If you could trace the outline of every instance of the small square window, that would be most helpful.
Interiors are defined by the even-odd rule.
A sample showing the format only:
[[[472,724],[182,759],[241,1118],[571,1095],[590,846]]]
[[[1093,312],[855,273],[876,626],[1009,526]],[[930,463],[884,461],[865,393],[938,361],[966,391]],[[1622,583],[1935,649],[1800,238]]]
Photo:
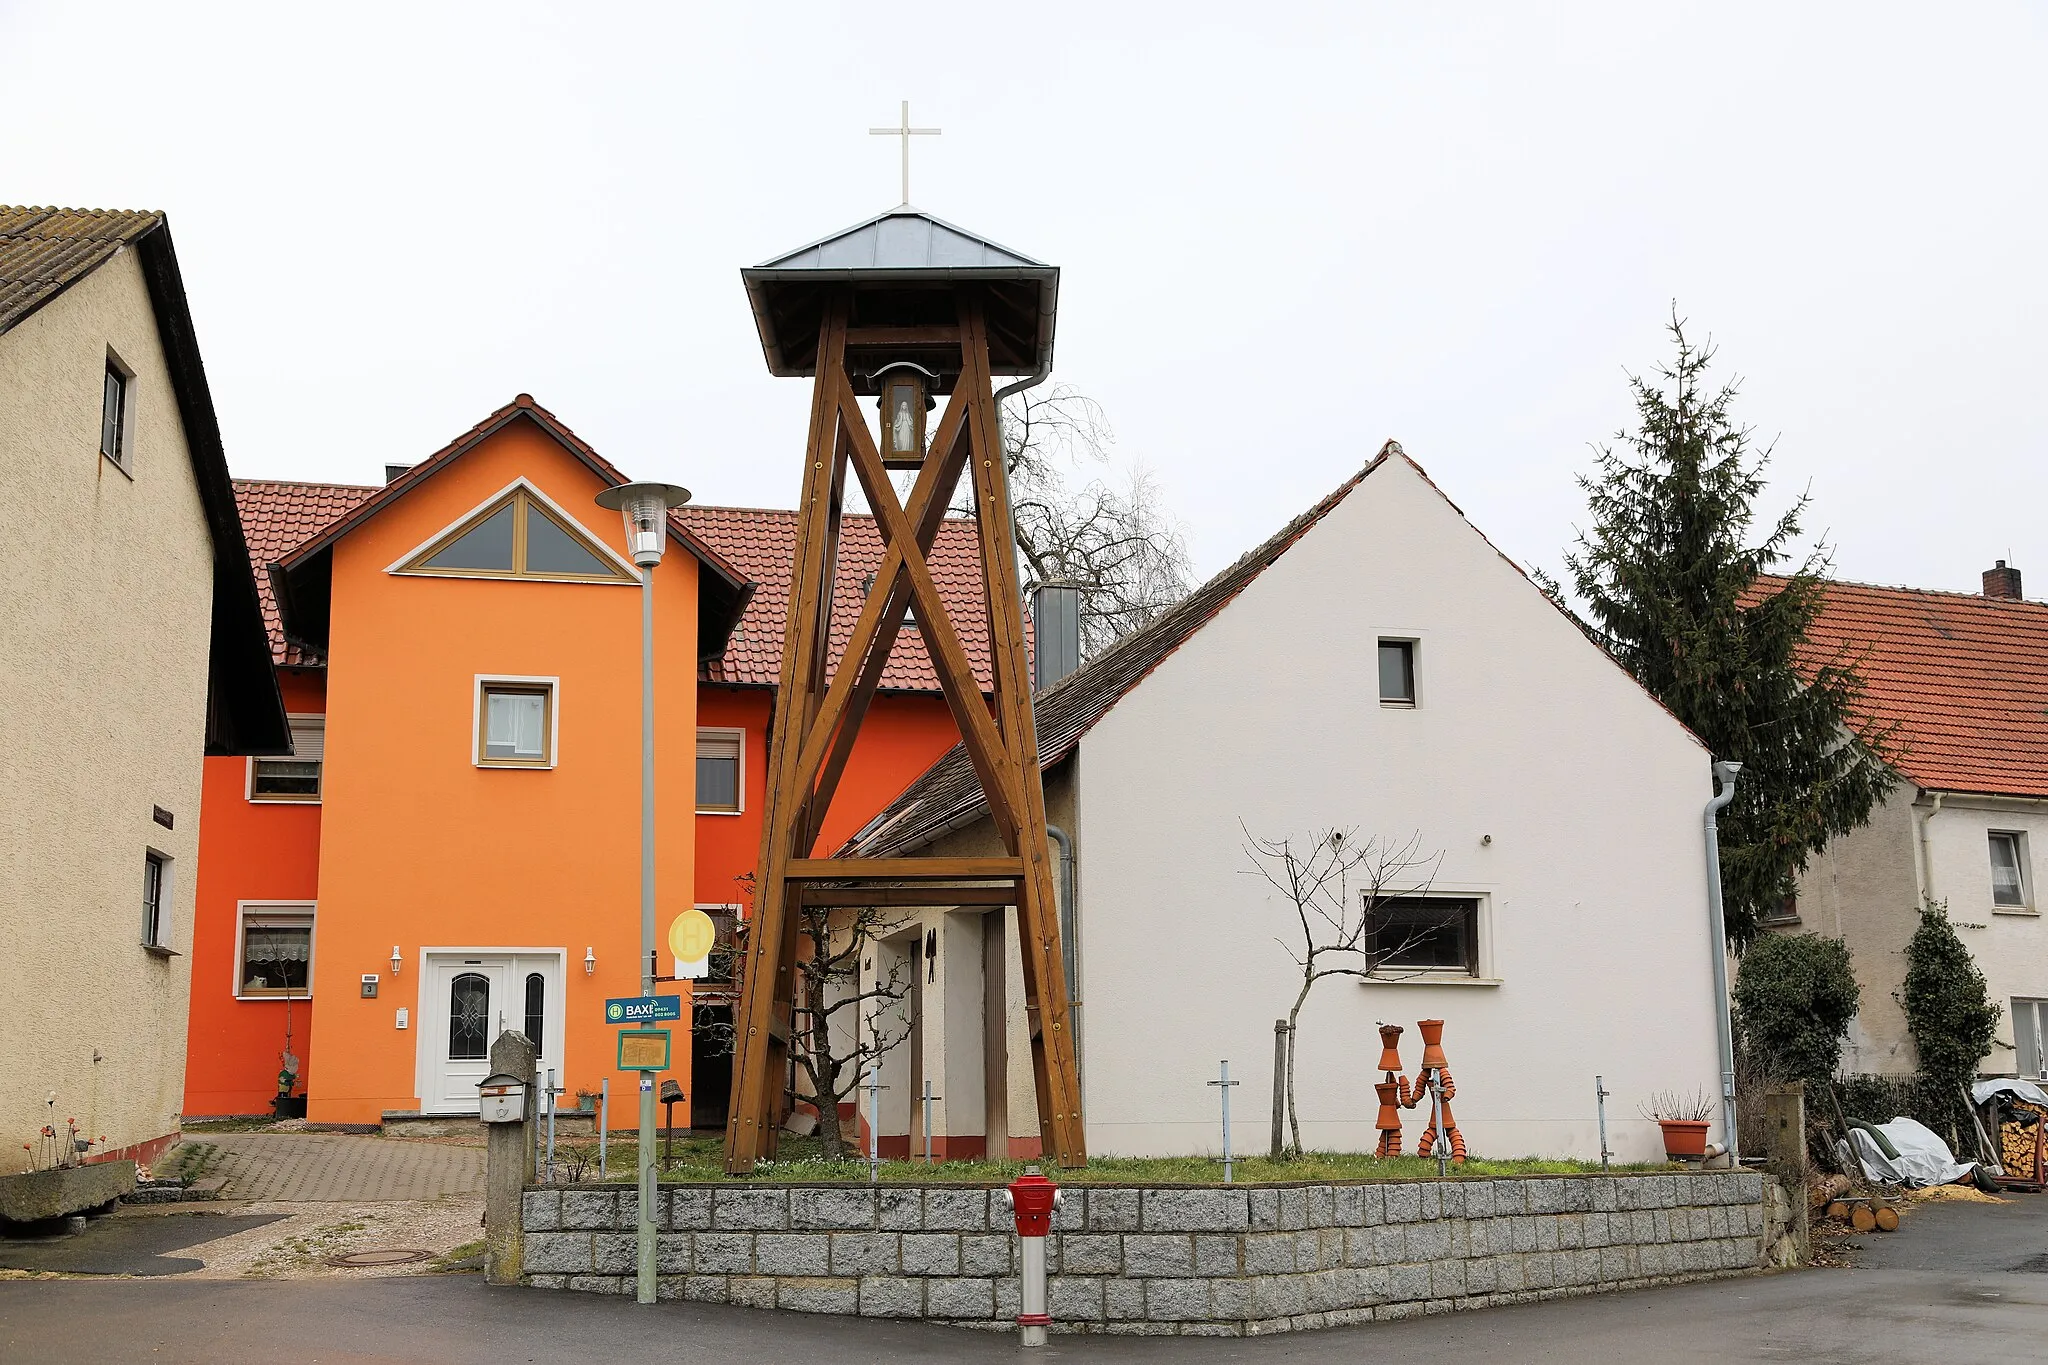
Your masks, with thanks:
[[[1415,702],[1414,641],[1381,639],[1378,644],[1380,699],[1384,705],[1413,706]]]
[[[324,753],[324,716],[293,716],[289,721],[293,752],[290,757],[260,757],[251,759],[249,800],[268,802],[317,802],[320,798]]]
[[[2024,908],[2027,904],[2027,891],[2024,870],[2025,845],[2022,834],[2007,832],[1990,832],[1989,845],[1994,906],[2006,908]]]
[[[743,732],[739,730],[699,729],[697,739],[696,768],[696,808],[701,813],[739,813],[742,809],[742,750]]]
[[[1377,967],[1393,973],[1420,971],[1478,974],[1478,900],[1425,897],[1403,897],[1383,899],[1368,909],[1367,945]]]
[[[480,683],[479,726],[476,762],[486,766],[548,767],[553,764],[554,688],[551,683],[485,681]]]
[[[289,996],[302,998],[309,994],[313,945],[314,913],[309,910],[248,910],[243,914],[237,966],[236,995],[244,997]]]
[[[128,460],[127,440],[130,376],[111,355],[107,358],[103,388],[103,402],[100,447],[101,454],[126,470]]]
[[[143,916],[141,942],[145,948],[164,949],[169,947],[169,867],[171,860],[165,855],[149,849],[145,854],[145,867],[143,889]]]

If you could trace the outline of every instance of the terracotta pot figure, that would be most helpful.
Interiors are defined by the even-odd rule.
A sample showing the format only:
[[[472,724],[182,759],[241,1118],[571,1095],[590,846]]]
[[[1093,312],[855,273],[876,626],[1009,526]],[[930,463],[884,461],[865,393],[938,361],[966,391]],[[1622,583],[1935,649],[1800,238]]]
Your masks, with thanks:
[[[1382,1053],[1378,1066],[1380,1070],[1391,1075],[1403,1071],[1398,1049],[1399,1042],[1404,1030],[1401,1026],[1382,1024],[1378,1029],[1383,1044]]]
[[[1445,1022],[1441,1019],[1417,1021],[1424,1044],[1421,1066],[1424,1071],[1444,1069],[1448,1064],[1441,1043]]]

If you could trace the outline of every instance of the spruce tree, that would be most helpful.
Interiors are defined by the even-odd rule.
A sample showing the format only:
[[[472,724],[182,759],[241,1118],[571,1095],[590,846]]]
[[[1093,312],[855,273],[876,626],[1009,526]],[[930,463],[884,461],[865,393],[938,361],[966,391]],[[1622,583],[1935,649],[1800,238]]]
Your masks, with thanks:
[[[1824,546],[1807,551],[1773,591],[1758,578],[1792,566],[1808,499],[1803,495],[1753,543],[1751,532],[1771,450],[1754,448],[1751,431],[1731,417],[1738,384],[1706,387],[1713,347],[1692,345],[1675,313],[1669,327],[1677,356],[1650,380],[1630,375],[1638,424],[1597,451],[1596,471],[1577,480],[1589,499],[1592,527],[1565,557],[1571,585],[1586,608],[1581,627],[1703,740],[1715,757],[1743,764],[1734,801],[1719,817],[1728,937],[1739,950],[1755,936],[1760,919],[1791,894],[1796,876],[1830,838],[1864,824],[1893,781],[1883,756],[1887,735],[1860,728],[1851,713],[1861,685],[1850,657],[1814,658],[1803,642],[1819,609],[1828,560]],[[1543,581],[1562,604],[1557,584]]]

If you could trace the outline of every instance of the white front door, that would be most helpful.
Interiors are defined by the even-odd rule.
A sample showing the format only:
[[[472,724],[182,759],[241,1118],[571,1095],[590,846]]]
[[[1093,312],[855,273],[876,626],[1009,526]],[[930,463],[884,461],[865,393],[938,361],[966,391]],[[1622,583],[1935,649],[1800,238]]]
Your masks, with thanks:
[[[489,1047],[506,1028],[530,1033],[539,1045],[542,1080],[561,1049],[562,956],[558,954],[476,953],[428,954],[423,978],[426,986],[420,1010],[420,1090],[423,1112],[440,1114],[477,1113],[479,1084],[489,1073]]]

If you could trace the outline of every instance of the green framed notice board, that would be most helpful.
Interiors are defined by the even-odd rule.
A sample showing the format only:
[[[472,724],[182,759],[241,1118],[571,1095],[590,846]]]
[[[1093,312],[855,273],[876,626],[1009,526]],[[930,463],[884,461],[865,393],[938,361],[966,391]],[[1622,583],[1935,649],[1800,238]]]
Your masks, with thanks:
[[[669,1069],[671,1031],[666,1029],[627,1029],[618,1033],[618,1070],[661,1071]]]

